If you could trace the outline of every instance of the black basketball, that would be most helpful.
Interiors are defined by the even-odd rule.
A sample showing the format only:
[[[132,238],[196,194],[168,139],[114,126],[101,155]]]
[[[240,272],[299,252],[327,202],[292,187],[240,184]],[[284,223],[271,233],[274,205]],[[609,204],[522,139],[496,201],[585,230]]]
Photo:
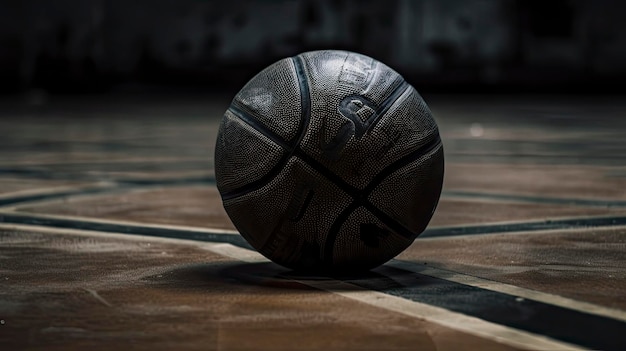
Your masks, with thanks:
[[[221,121],[215,155],[216,181],[227,213],[243,237],[262,254],[276,263],[290,268],[323,271],[349,271],[370,269],[387,261],[406,249],[426,227],[437,205],[441,192],[444,169],[443,150],[437,126],[424,100],[399,74],[384,64],[364,55],[343,51],[314,51],[278,61],[257,74],[236,95]]]

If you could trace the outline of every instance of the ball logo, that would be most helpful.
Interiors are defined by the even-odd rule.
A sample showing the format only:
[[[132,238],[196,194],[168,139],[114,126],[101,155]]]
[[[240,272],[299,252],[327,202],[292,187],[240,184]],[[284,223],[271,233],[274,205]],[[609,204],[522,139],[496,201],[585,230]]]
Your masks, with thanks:
[[[373,59],[357,55],[351,55],[344,63],[338,80],[343,83],[347,83],[352,86],[359,85],[368,85],[371,81],[374,70],[375,63]]]
[[[340,155],[352,136],[359,139],[367,132],[376,114],[375,106],[362,96],[350,96],[343,99],[338,106],[338,113],[346,120],[339,129],[334,131],[330,137],[320,139],[320,146],[324,156],[331,160],[337,160],[342,156]]]
[[[354,135],[358,140],[366,132],[375,114],[375,107],[362,96],[349,96],[341,101],[338,110],[341,115],[351,121],[351,123]]]

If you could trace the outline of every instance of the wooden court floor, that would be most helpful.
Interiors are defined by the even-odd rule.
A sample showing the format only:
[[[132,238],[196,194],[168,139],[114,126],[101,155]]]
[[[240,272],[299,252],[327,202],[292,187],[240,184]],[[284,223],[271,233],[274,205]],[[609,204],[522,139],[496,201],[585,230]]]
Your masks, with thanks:
[[[269,350],[415,350],[626,349],[626,104],[623,99],[604,97],[479,97],[425,96],[441,129],[446,156],[446,171],[443,195],[431,224],[409,249],[387,264],[364,275],[334,278],[299,274],[270,263],[252,250],[233,228],[222,207],[214,182],[213,151],[217,126],[228,100],[203,96],[171,97],[60,97],[36,106],[17,99],[0,101],[0,350],[134,349]]]

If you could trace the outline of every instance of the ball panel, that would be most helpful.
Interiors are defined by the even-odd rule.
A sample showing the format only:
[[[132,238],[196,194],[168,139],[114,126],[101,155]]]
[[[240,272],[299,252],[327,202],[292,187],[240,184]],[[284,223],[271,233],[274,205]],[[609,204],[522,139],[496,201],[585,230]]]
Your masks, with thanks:
[[[387,112],[371,130],[371,138],[379,140],[375,145],[379,148],[373,151],[375,161],[371,166],[373,172],[377,172],[381,169],[395,162],[406,155],[424,146],[439,135],[438,128],[433,118],[430,110],[423,99],[413,87],[409,87],[405,93],[391,106]]]
[[[251,113],[262,124],[287,141],[293,139],[297,133],[301,118],[301,100],[299,84],[294,65],[292,59],[283,59],[266,68],[249,81],[235,97],[233,104]]]
[[[328,231],[334,220],[333,214],[339,213],[353,200],[334,184],[301,160],[294,157],[289,160],[282,171],[264,187],[236,198],[224,200],[224,207],[237,228],[250,244],[262,254],[278,263],[291,268],[309,268],[321,263],[321,249]]]
[[[418,235],[423,232],[430,220],[438,203],[443,183],[444,166],[443,149],[440,143],[432,149],[432,150],[391,174],[386,178],[373,190],[368,199],[373,205]]]
[[[294,171],[294,158],[288,160],[284,167],[277,176],[268,182],[265,186],[237,197],[223,200],[223,204],[225,209],[235,226],[243,237],[255,248],[259,250],[264,246],[272,234],[285,218],[288,204],[284,199],[289,199],[295,191],[296,183],[295,177],[298,173]]]
[[[218,188],[222,194],[230,192],[255,181],[261,178],[279,164],[284,152],[279,146],[229,111],[227,111],[221,122],[216,145],[215,162],[216,182]]]
[[[348,206],[353,199],[336,185],[317,172],[308,165],[298,159],[300,173],[293,176],[296,181],[295,189],[291,197],[284,200],[288,204],[286,218],[276,230],[277,234],[273,243],[267,243],[260,251],[265,255],[273,258],[275,262],[294,269],[309,269],[322,265],[322,253],[326,237],[338,213]]]
[[[381,264],[396,256],[412,243],[413,240],[404,237],[397,234],[380,221],[376,216],[363,207],[359,207],[350,214],[342,225],[335,240],[332,253],[324,252],[325,255],[332,254],[332,266],[340,270],[365,269],[372,268]]]

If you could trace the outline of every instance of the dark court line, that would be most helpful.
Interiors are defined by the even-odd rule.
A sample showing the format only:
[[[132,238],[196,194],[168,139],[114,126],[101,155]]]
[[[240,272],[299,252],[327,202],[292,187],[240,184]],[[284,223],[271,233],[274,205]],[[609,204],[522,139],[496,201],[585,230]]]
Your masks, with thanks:
[[[559,163],[560,164],[569,160],[581,161],[614,160],[620,161],[626,159],[626,156],[620,154],[618,155],[597,154],[590,152],[586,155],[578,154],[551,154],[529,153],[510,153],[506,154],[492,153],[486,153],[450,152],[449,156],[458,158],[465,157],[487,158],[500,159],[508,159],[506,158],[515,159],[536,159],[540,161],[546,161],[557,160],[564,161]]]
[[[524,222],[501,224],[433,228],[425,230],[417,239],[423,238],[502,233],[528,232],[550,230],[601,228],[626,225],[626,217],[604,217],[574,218],[550,221]],[[52,219],[47,217],[27,214],[0,213],[0,223],[7,223],[41,225],[47,225],[60,228],[94,230],[121,232],[131,234],[150,235],[156,228],[147,226],[131,225],[103,224],[99,222],[86,220]],[[198,232],[192,231],[176,230],[176,238],[195,240]],[[237,245],[243,247],[250,247],[246,242],[245,246]],[[94,189],[95,194],[100,189]],[[232,244],[237,244],[237,242],[228,242]],[[207,234],[214,235],[208,231]]]
[[[166,186],[205,185],[210,185],[215,184],[215,178],[210,176],[205,177],[166,179],[123,179],[114,181],[112,186],[98,187],[75,190],[37,194],[12,196],[4,198],[0,198],[0,207],[45,200],[61,199],[66,197],[110,193],[123,190],[140,189],[145,187]]]
[[[505,194],[497,194],[477,192],[459,191],[444,191],[441,195],[448,197],[456,197],[474,199],[484,199],[532,203],[549,204],[568,205],[590,207],[604,207],[608,208],[615,207],[626,207],[626,201],[620,200],[602,200],[588,199],[566,198],[558,198],[534,196]]]
[[[114,182],[124,185],[147,186],[168,186],[191,185],[200,185],[198,184],[214,185],[216,182],[215,177],[211,176],[205,176],[201,177],[180,178],[168,179],[118,179]]]
[[[185,160],[152,160],[148,159],[145,161],[139,161],[135,160],[131,161],[118,161],[114,160],[94,162],[73,162],[65,163],[61,162],[36,165],[25,165],[21,166],[17,165],[13,166],[8,165],[0,166],[0,175],[25,177],[39,179],[65,179],[68,177],[78,177],[90,179],[94,179],[94,175],[86,175],[81,173],[86,169],[92,169],[96,166],[104,167],[103,172],[110,170],[112,166],[132,166],[126,170],[140,170],[159,165],[168,164],[171,169],[200,170],[206,169],[210,164],[208,160],[205,162]],[[57,167],[57,169],[51,169],[46,167]]]
[[[209,230],[205,231],[196,231],[179,229],[159,228],[148,226],[126,224],[104,223],[87,219],[74,219],[56,218],[27,213],[0,212],[0,223],[7,223],[50,226],[60,228],[116,232],[131,234],[168,237],[191,240],[209,241],[213,239],[246,248],[251,247],[243,238],[238,235],[213,233]],[[546,230],[551,229],[569,229],[602,228],[626,225],[626,217],[590,217],[588,218],[574,218],[551,221],[529,222],[523,222],[504,224],[481,225],[458,227],[444,227],[427,229],[416,239],[432,237],[444,237],[460,235],[469,235],[499,233],[509,233]]]
[[[613,170],[615,171],[611,171],[606,174],[607,177],[613,177],[622,178],[626,178],[626,171],[618,170]]]
[[[434,228],[426,229],[418,238],[455,236],[462,235],[505,233],[562,229],[580,229],[626,225],[626,216],[614,216],[610,217],[599,217],[573,218],[553,220],[523,222],[494,224],[476,225]]]
[[[59,218],[54,218],[42,216],[24,214],[4,213],[0,213],[0,223],[4,223],[33,225],[67,229],[73,229],[104,232],[110,232],[126,234],[166,238],[172,238],[205,242],[224,243],[228,243],[242,248],[253,249],[240,235],[232,234],[225,234],[208,231],[194,231],[181,229],[153,227],[137,225],[125,224],[106,223],[93,221]]]
[[[121,189],[120,187],[101,187],[99,188],[92,188],[76,190],[72,190],[59,192],[39,194],[16,196],[5,198],[0,198],[0,206],[6,206],[37,201],[56,199],[72,196],[105,193]]]
[[[87,178],[78,174],[71,174],[67,172],[55,172],[48,170],[39,169],[33,168],[14,168],[0,167],[0,175],[17,176],[22,177],[20,178],[43,179],[47,180],[54,179],[66,179],[71,176],[75,179],[83,179]]]
[[[372,271],[383,278],[370,277],[344,281],[367,289],[379,291],[391,295],[472,316],[501,325],[507,326],[593,349],[610,350],[626,350],[626,322],[553,305],[529,299],[518,299],[516,296],[428,276],[389,266],[383,266]]]

